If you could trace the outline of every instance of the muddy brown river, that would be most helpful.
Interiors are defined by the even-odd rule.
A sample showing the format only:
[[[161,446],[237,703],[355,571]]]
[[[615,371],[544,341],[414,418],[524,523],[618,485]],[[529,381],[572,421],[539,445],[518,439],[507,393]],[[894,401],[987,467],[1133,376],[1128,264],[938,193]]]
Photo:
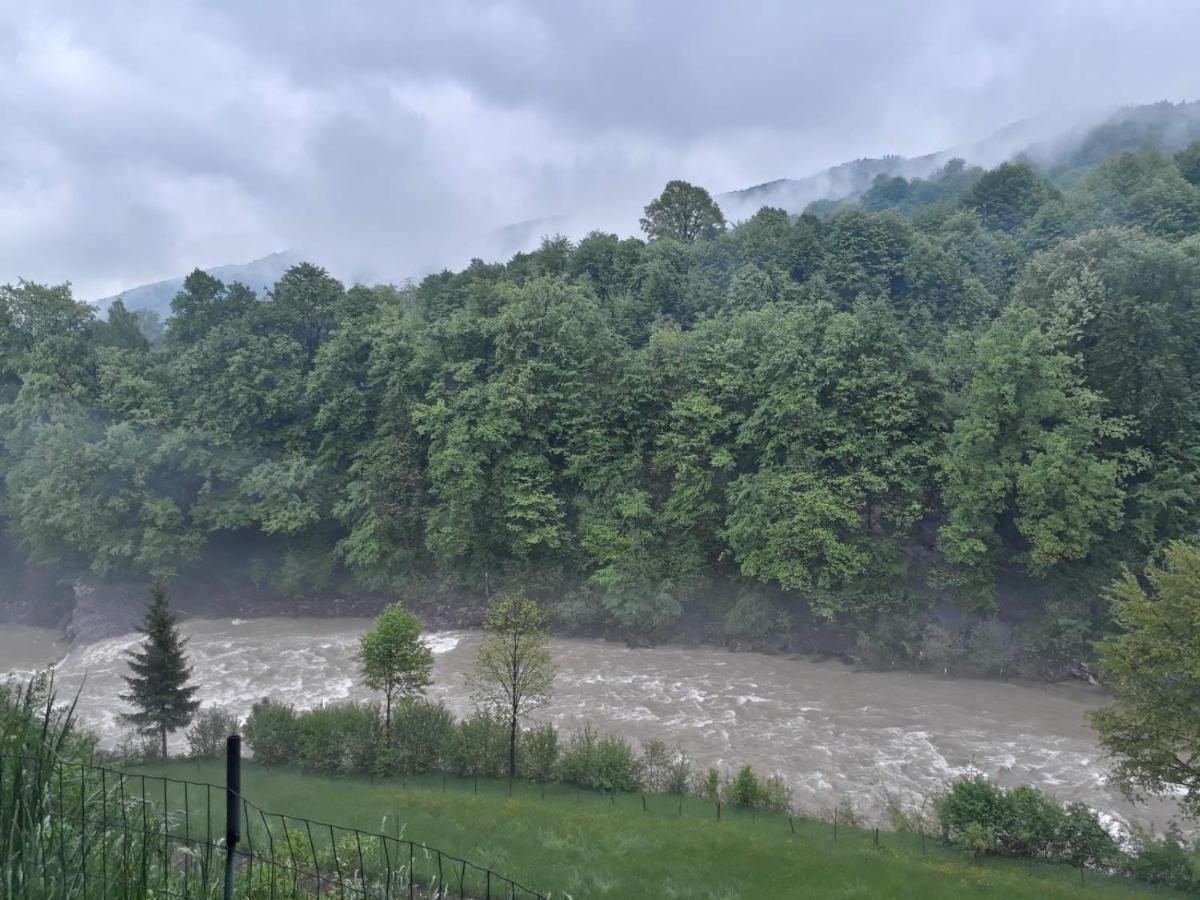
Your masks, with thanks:
[[[1171,803],[1132,806],[1107,782],[1105,764],[1084,718],[1085,711],[1107,702],[1099,691],[1080,685],[1044,685],[941,678],[917,674],[860,672],[842,664],[701,647],[662,646],[643,650],[594,640],[555,639],[551,647],[558,669],[553,702],[535,715],[568,729],[590,724],[638,740],[657,738],[685,749],[698,766],[730,769],[745,762],[783,775],[794,788],[797,808],[812,812],[828,810],[845,797],[869,818],[881,819],[888,798],[915,808],[957,776],[978,772],[1005,784],[1032,783],[1065,800],[1082,800],[1123,827],[1132,824],[1162,828],[1176,811]],[[190,620],[183,623],[203,703],[218,705],[244,716],[256,699],[267,696],[307,708],[328,700],[371,697],[357,682],[352,653],[368,619],[267,618],[247,620]],[[82,720],[112,746],[125,731],[119,720],[124,654],[139,638],[134,634],[71,648],[56,666],[62,694],[83,687]],[[461,715],[471,704],[462,683],[479,636],[471,632],[435,632],[426,637],[436,656],[433,695]],[[48,631],[0,625],[0,670],[30,668],[52,661],[63,652]]]

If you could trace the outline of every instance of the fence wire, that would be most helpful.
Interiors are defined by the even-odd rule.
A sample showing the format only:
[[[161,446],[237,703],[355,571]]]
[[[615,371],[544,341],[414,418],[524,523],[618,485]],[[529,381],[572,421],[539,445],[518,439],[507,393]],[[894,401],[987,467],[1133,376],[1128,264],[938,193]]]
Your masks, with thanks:
[[[233,896],[255,900],[306,900],[323,897],[374,900],[443,900],[449,898],[484,900],[549,900],[546,896],[488,868],[416,841],[268,811],[221,786],[121,771],[100,766],[36,757],[0,756],[0,899],[60,898],[132,900],[166,897],[206,899],[223,897],[227,858],[233,861]],[[236,802],[241,823],[240,841],[226,842],[227,803]]]

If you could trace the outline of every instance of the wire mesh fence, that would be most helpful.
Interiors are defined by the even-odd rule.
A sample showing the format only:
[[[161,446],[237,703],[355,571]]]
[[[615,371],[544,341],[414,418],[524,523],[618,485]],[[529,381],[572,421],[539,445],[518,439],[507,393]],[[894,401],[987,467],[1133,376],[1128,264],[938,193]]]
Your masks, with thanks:
[[[233,769],[227,787],[40,757],[0,756],[0,899],[64,898],[129,900],[155,897],[208,898],[236,897],[257,900],[307,900],[311,898],[392,898],[545,900],[546,896],[493,870],[413,840],[266,811],[243,795]]]

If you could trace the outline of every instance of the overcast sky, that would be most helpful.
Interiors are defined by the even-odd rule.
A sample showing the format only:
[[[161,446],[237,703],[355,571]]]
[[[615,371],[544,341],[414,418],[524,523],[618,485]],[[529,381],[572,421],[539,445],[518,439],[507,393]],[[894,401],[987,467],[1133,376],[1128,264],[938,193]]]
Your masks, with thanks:
[[[671,177],[684,177],[716,192],[813,171],[858,156],[925,153],[981,136],[1014,120],[1071,109],[1200,97],[1200,3],[1189,0],[814,2],[456,2],[50,3],[0,2],[0,279],[68,280],[88,299],[204,266],[245,261],[284,248],[298,248],[343,276],[396,277],[487,251],[486,234],[506,223],[564,212],[606,227],[632,227],[639,208]]]

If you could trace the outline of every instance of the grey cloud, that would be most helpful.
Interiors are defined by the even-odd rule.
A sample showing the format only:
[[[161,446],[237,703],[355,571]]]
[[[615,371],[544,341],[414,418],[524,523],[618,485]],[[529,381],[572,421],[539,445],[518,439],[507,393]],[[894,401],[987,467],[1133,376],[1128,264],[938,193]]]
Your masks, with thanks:
[[[638,207],[670,177],[686,177],[719,191],[808,172],[860,155],[925,153],[976,138],[1015,119],[1129,102],[1195,98],[1200,72],[1192,37],[1200,31],[1200,6],[1190,2],[896,2],[552,2],[196,3],[169,4],[56,4],[0,10],[0,263],[0,279],[72,280],[87,298],[188,270],[296,247],[347,276],[398,278],[493,250],[489,235],[506,223],[567,212],[569,227],[633,228]]]

